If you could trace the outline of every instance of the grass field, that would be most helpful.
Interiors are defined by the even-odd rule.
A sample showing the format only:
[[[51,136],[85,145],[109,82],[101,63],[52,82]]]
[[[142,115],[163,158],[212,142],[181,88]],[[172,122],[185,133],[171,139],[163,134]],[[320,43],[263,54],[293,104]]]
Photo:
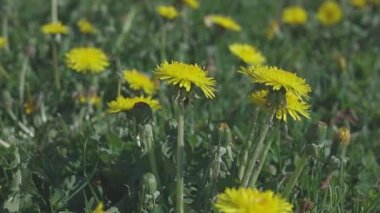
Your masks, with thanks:
[[[224,0],[126,0],[122,1],[100,0],[0,0],[1,37],[0,46],[0,212],[108,212],[239,212],[243,213],[264,212],[380,212],[380,2],[376,0],[352,0],[328,1],[330,7],[323,13],[321,6],[326,1]],[[231,44],[250,44],[255,51],[234,52]],[[164,10],[160,15],[157,7],[173,5],[176,11]],[[218,22],[215,15],[227,16],[233,20]],[[290,6],[301,6],[285,15]],[[63,26],[46,26],[59,21]]]

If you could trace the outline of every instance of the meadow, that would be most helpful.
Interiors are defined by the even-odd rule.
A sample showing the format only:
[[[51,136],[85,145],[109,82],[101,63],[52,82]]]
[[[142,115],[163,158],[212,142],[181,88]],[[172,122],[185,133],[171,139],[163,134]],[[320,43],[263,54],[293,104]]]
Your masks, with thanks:
[[[227,213],[334,212],[380,212],[380,0],[374,0],[284,0],[119,0],[0,0],[0,212],[22,213],[73,212],[99,213],[136,212],[168,213],[223,212]]]

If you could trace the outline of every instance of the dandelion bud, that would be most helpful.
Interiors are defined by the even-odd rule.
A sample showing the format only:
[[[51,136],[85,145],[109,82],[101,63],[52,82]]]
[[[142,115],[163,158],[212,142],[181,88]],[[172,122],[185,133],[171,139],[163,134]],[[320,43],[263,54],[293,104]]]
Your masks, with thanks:
[[[155,206],[155,201],[158,196],[159,196],[159,192],[157,190],[157,182],[155,176],[151,173],[145,173],[142,177],[141,182],[141,186],[139,194],[140,204],[141,208],[143,209],[150,210],[154,208]]]
[[[350,139],[351,137],[350,132],[348,128],[342,127],[343,128],[339,128],[335,133],[334,138],[334,142],[346,146],[350,143]]]
[[[147,103],[141,102],[139,102],[135,104],[132,110],[132,112],[138,124],[146,124],[151,122],[153,118],[153,113],[151,108]]]
[[[218,129],[220,140],[220,146],[221,146],[225,147],[230,145],[232,142],[232,136],[231,131],[227,123],[222,122],[221,124],[220,122]]]

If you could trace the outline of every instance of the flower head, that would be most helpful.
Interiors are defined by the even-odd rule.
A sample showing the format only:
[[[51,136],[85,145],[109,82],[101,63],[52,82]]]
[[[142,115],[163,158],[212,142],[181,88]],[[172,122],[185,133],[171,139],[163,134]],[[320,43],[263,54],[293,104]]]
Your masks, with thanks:
[[[159,102],[157,100],[153,99],[150,97],[142,97],[144,96],[131,98],[126,98],[122,96],[118,96],[117,99],[108,103],[108,112],[111,113],[116,113],[122,111],[127,111],[132,110],[136,103],[144,103],[148,105],[151,109],[156,110],[160,108]]]
[[[350,142],[351,137],[350,130],[348,128],[344,127],[340,128],[335,132],[334,138],[334,141],[336,141],[342,144],[343,145],[348,145]]]
[[[171,6],[158,6],[156,9],[156,11],[161,17],[171,20],[176,18],[179,14],[175,7]]]
[[[367,4],[368,3],[367,0],[351,0],[350,3],[351,5],[357,8],[364,8]]]
[[[134,90],[142,90],[148,95],[153,95],[155,92],[156,88],[154,82],[146,75],[140,72],[135,69],[131,69],[133,70],[125,70],[124,73],[124,77],[125,81],[129,84],[130,88]]]
[[[158,66],[155,71],[155,74],[159,79],[167,81],[168,84],[171,84],[180,88],[185,88],[188,93],[191,89],[192,85],[194,85],[202,90],[205,96],[210,99],[215,97],[215,91],[216,91],[215,87],[216,81],[212,77],[208,77],[206,71],[202,69],[196,64],[193,65],[175,61],[170,63],[165,62]]]
[[[191,9],[195,9],[199,8],[199,0],[183,0],[184,2],[187,6],[193,8]]]
[[[94,209],[92,213],[105,213],[104,206],[103,202],[99,202],[96,208]]]
[[[208,18],[212,25],[213,24],[217,25],[225,29],[235,31],[241,31],[241,26],[231,18],[226,16],[216,15],[212,15],[208,17]]]
[[[94,106],[100,106],[101,102],[101,98],[94,92],[89,92],[85,93],[81,93],[76,97],[80,104],[86,104]]]
[[[261,53],[261,52],[254,47],[248,44],[243,44],[235,43],[231,45],[230,44],[229,48],[231,52],[242,60],[246,63],[253,65],[260,65],[264,63],[265,63],[266,59]]]
[[[339,4],[334,1],[328,0],[326,0],[319,8],[317,14],[317,18],[318,20],[321,24],[326,26],[333,25],[342,20],[343,14],[342,10]]]
[[[77,23],[77,25],[79,29],[80,32],[86,34],[93,34],[97,32],[96,28],[88,21],[85,19],[80,19]]]
[[[282,19],[284,23],[292,25],[304,25],[308,18],[308,15],[305,9],[299,6],[289,6],[291,7],[286,7],[283,11],[282,15]]]
[[[248,188],[238,188],[240,189],[227,188],[224,193],[217,194],[217,200],[215,206],[224,213],[284,213],[288,213],[292,212],[293,206],[285,200],[273,192],[269,190],[262,192],[256,189]]]
[[[99,73],[109,66],[109,63],[108,58],[102,50],[96,48],[90,47],[83,47],[81,48],[75,48],[69,51],[66,55],[66,63],[68,67],[78,72],[87,73],[87,72],[94,73]]]
[[[42,30],[44,34],[68,34],[68,27],[64,25],[60,22],[52,22],[47,24],[46,24],[42,26]]]
[[[0,48],[3,48],[6,44],[7,42],[6,38],[0,36]]]
[[[308,95],[311,91],[311,87],[307,84],[303,78],[299,77],[295,74],[281,69],[274,66],[251,66],[247,68],[242,68],[241,72],[246,74],[251,77],[253,82],[265,85],[265,86],[269,86],[272,90],[277,91],[283,89],[288,92],[292,92],[295,95],[301,98],[308,98]]]

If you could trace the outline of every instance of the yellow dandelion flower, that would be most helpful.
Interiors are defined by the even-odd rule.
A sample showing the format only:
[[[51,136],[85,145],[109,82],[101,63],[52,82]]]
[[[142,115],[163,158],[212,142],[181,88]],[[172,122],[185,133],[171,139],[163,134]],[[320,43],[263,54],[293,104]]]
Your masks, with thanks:
[[[42,26],[42,30],[44,34],[68,34],[68,27],[64,25],[60,22],[52,22],[47,24],[46,24]]]
[[[184,2],[187,6],[193,8],[191,9],[195,9],[199,8],[199,0],[183,0]]]
[[[282,19],[284,23],[292,25],[301,25],[305,24],[308,18],[308,15],[306,11],[303,7],[299,6],[289,6],[284,9],[282,15]]]
[[[83,104],[87,104],[95,106],[100,106],[101,103],[101,99],[98,95],[94,93],[95,94],[79,94],[79,96],[77,98],[79,102],[79,103]]]
[[[278,195],[277,195],[272,191],[268,190],[263,192],[256,189],[248,188],[238,188],[240,189],[227,188],[224,193],[217,194],[217,200],[214,206],[224,213],[288,213],[292,212],[293,206],[285,200]]]
[[[280,26],[278,22],[279,21],[272,21],[269,25],[267,31],[267,38],[268,40],[272,40],[274,37],[279,35],[280,33]]]
[[[97,32],[96,28],[88,21],[85,19],[81,19],[77,22],[77,26],[78,26],[80,32],[86,34],[86,33],[89,34],[93,34]]]
[[[299,97],[304,98],[308,98],[308,95],[311,91],[311,87],[306,83],[305,79],[299,77],[295,74],[273,66],[251,66],[247,68],[242,68],[241,72],[251,77],[253,82],[265,85],[271,87],[272,90],[277,90],[284,89],[287,91],[291,92]]]
[[[105,213],[104,206],[105,205],[101,202],[99,202],[97,206],[93,211],[92,213]]]
[[[116,113],[122,111],[127,111],[132,110],[136,103],[144,103],[148,105],[149,105],[152,110],[156,110],[160,108],[160,105],[158,101],[149,97],[142,97],[144,96],[131,98],[126,98],[122,96],[118,96],[117,99],[108,103],[108,112],[111,113]]]
[[[211,99],[215,97],[215,93],[216,91],[215,87],[216,83],[215,79],[211,77],[207,77],[207,72],[199,67],[199,66],[195,64],[193,65],[175,61],[170,63],[165,62],[158,66],[155,71],[155,74],[159,79],[167,81],[167,83],[176,86],[177,84],[179,88],[185,88],[188,93],[190,91],[193,84],[201,89],[206,97]]]
[[[336,131],[334,136],[334,140],[342,144],[342,145],[346,145],[347,146],[350,142],[351,137],[350,130],[348,128],[344,127],[340,128]]]
[[[266,106],[267,102],[267,99],[266,99],[269,92],[267,89],[263,89],[256,91],[252,93],[250,98],[253,103],[259,106]]]
[[[219,26],[225,29],[235,31],[241,31],[241,26],[235,21],[231,18],[226,16],[216,15],[212,15],[208,17],[211,23]]]
[[[156,9],[156,11],[160,16],[169,20],[175,19],[179,14],[175,7],[171,6],[158,6]]]
[[[29,97],[26,102],[25,101],[23,105],[24,113],[27,115],[29,115],[33,113],[37,110],[37,103],[35,99],[31,97]]]
[[[103,71],[109,66],[109,62],[108,58],[105,53],[101,50],[96,48],[90,47],[83,47],[81,48],[75,48],[69,51],[66,55],[66,63],[68,67],[78,72],[87,73],[87,72],[94,73],[99,73]]]
[[[0,48],[6,47],[5,46],[7,42],[6,38],[0,36]]]
[[[329,1],[325,1],[319,8],[317,12],[317,18],[319,22],[323,25],[328,26],[333,25],[341,21],[343,14],[342,10],[339,4],[334,1],[328,0]]]
[[[364,8],[367,4],[368,3],[367,0],[351,0],[350,3],[351,5],[357,8]]]
[[[248,44],[245,44],[235,43],[229,46],[229,50],[235,55],[245,62],[246,63],[252,65],[260,65],[264,63],[265,63],[266,59],[259,50],[255,48],[255,47]]]
[[[134,90],[140,90],[144,91],[147,95],[152,95],[154,94],[156,89],[155,86],[154,82],[146,75],[140,72],[135,69],[131,69],[133,70],[125,70],[124,73],[124,77],[125,81],[129,84],[130,88]]]

